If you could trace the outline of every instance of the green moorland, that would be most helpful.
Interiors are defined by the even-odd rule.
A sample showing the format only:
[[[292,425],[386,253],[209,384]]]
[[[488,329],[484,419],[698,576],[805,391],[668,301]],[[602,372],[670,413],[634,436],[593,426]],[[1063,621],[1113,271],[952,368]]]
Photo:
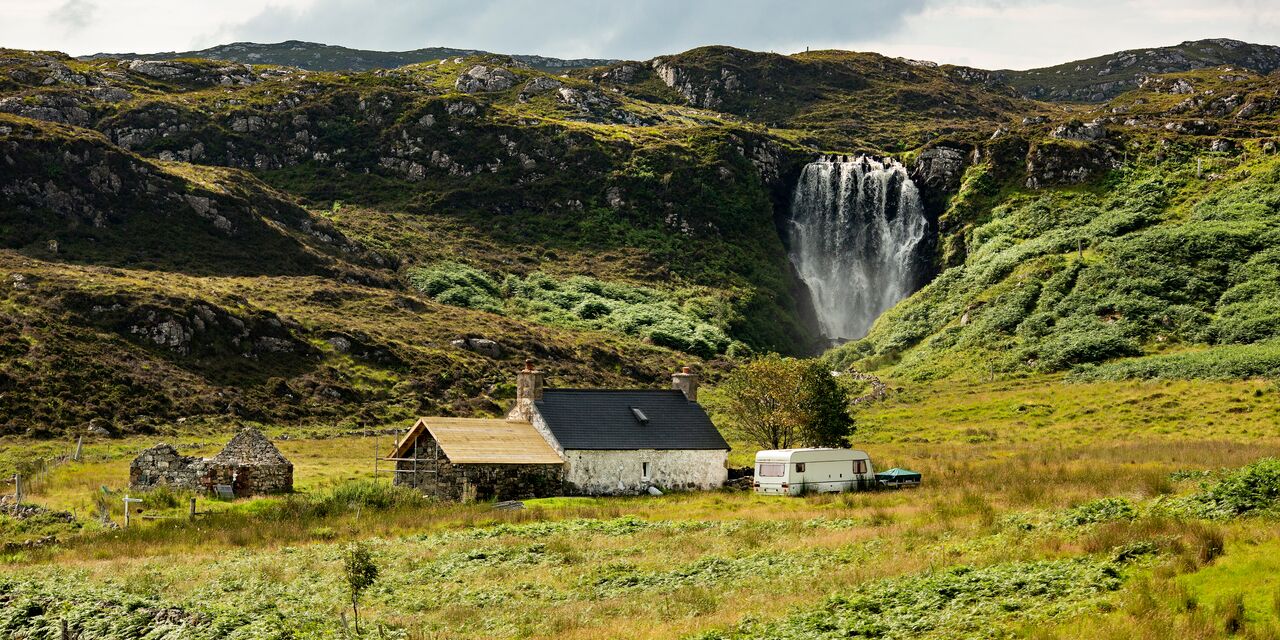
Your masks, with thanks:
[[[199,498],[200,518],[187,521],[185,496],[161,490],[147,494],[130,530],[105,529],[101,517],[119,522],[129,459],[157,437],[89,441],[81,460],[34,471],[31,501],[76,513],[74,526],[49,517],[0,521],[0,544],[53,534],[60,543],[32,550],[9,544],[0,556],[0,629],[15,637],[55,637],[64,621],[84,638],[317,638],[342,636],[341,550],[352,540],[364,540],[381,570],[362,611],[369,637],[438,638],[487,637],[564,638],[641,638],[986,637],[1276,637],[1280,630],[1273,570],[1280,474],[1280,440],[1257,425],[1275,422],[1274,384],[1258,382],[1197,383],[1132,381],[1077,384],[1045,379],[988,383],[927,383],[859,411],[863,443],[881,468],[901,464],[925,473],[921,489],[782,499],[729,491],[636,498],[530,500],[523,512],[494,511],[488,503],[461,505],[431,502],[372,480],[372,453],[390,438],[269,430],[297,466],[297,494],[229,502]],[[227,435],[209,427],[188,426],[166,438],[193,453],[213,452]],[[50,442],[40,452],[6,445],[1,463],[7,471],[27,459],[66,452],[66,442]]]

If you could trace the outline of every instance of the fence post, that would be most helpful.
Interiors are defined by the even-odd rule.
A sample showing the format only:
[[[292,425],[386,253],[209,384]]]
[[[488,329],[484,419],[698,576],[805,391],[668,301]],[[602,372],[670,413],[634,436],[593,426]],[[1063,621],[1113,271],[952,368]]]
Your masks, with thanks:
[[[197,501],[195,497],[191,497],[189,503],[189,515],[190,519],[195,519],[196,515],[196,503]]]
[[[130,515],[131,508],[130,505],[133,503],[138,503],[142,502],[142,499],[132,498],[127,495],[124,498],[124,525],[127,529],[130,525],[131,520]]]
[[[377,480],[379,472],[379,457],[378,436],[374,435],[373,439],[374,443],[374,460],[375,464],[374,473],[374,479]]]
[[[77,440],[77,442],[74,454],[71,460],[78,462],[81,458],[83,439],[83,435],[80,435]]]
[[[23,499],[22,476],[16,472],[13,477],[15,486],[15,494],[14,492],[15,503],[20,503]]]

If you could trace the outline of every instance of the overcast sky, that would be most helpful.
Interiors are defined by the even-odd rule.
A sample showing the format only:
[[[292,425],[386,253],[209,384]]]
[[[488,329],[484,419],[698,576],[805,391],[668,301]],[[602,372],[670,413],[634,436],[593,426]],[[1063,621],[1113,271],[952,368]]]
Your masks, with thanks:
[[[294,39],[378,50],[400,50],[437,46],[481,49],[504,53],[534,53],[551,56],[643,59],[707,44],[724,44],[789,54],[809,47],[850,49],[989,68],[1031,68],[1133,48],[1167,45],[1194,39],[1222,37],[1280,45],[1280,0],[447,0],[0,0],[0,47],[64,51],[76,55],[98,52],[145,52],[193,50],[234,41],[275,42]]]

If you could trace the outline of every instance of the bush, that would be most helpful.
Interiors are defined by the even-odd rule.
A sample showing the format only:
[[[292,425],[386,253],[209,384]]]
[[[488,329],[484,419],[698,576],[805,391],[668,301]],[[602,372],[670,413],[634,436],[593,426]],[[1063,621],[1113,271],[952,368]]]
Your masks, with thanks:
[[[408,278],[411,285],[437,301],[449,305],[497,312],[500,308],[498,284],[482,271],[469,266],[453,262],[442,262],[429,267],[409,270]]]
[[[547,324],[610,331],[646,340],[654,344],[704,357],[712,357],[726,352],[732,342],[724,327],[707,321],[729,315],[718,301],[684,290],[674,295],[648,288],[608,282],[583,276],[576,276],[561,280],[542,273],[531,274],[523,279],[515,275],[506,275],[501,284],[475,268],[451,262],[443,262],[430,267],[411,270],[408,277],[411,285],[443,304],[530,317]]]
[[[1249,378],[1280,378],[1280,341],[1272,341],[1265,344],[1219,346],[1199,351],[1151,356],[1079,368],[1070,373],[1069,379],[1083,381],[1137,379],[1206,379],[1219,380]]]
[[[1080,505],[1070,510],[1059,519],[1059,525],[1065,527],[1076,527],[1096,523],[1120,520],[1132,520],[1137,516],[1137,512],[1132,503],[1128,500],[1121,498],[1101,498]]]
[[[1207,489],[1193,496],[1193,500],[1200,505],[1200,514],[1210,517],[1232,517],[1275,508],[1280,501],[1280,458],[1264,458],[1224,477]]]

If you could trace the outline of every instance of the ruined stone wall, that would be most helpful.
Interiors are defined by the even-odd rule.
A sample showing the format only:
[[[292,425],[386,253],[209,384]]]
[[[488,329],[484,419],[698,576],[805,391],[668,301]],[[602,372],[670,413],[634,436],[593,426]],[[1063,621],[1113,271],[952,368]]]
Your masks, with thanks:
[[[704,490],[721,488],[727,479],[727,451],[706,450],[565,450],[565,480],[573,493],[589,495],[639,494],[654,486],[664,490]],[[643,475],[648,462],[649,476]]]
[[[202,489],[201,477],[205,471],[205,460],[198,458],[180,455],[175,448],[167,444],[159,444],[144,451],[131,462],[130,469],[130,488],[137,490],[144,490],[162,486],[168,486],[175,489],[194,490]]]
[[[231,485],[236,497],[292,492],[293,480],[293,466],[289,464],[277,464],[241,465],[220,463],[215,459],[208,461],[201,482],[204,489],[211,491],[214,485]]]

